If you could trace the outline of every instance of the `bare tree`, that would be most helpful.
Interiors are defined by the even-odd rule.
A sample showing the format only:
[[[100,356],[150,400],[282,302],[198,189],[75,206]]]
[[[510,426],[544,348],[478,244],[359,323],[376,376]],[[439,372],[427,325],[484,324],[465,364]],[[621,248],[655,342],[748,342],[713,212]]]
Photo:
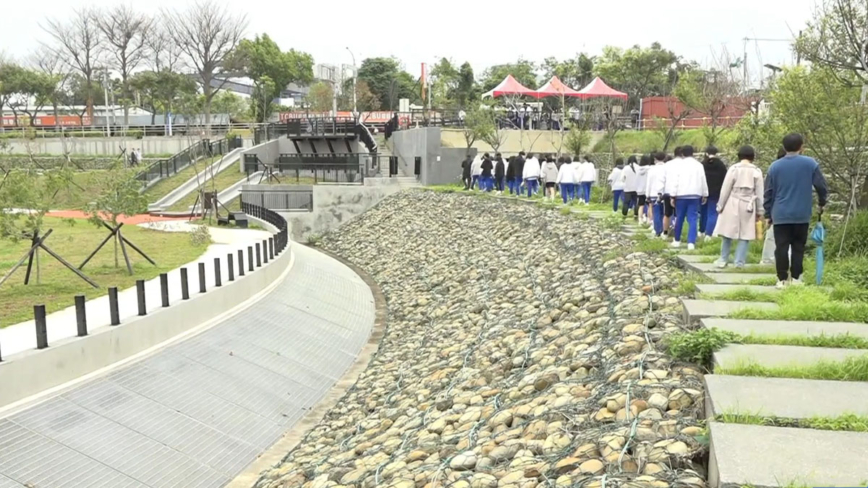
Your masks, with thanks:
[[[724,115],[732,106],[739,106],[745,102],[740,96],[739,84],[732,72],[733,63],[725,48],[719,56],[714,56],[714,62],[708,71],[696,71],[686,74],[680,78],[675,90],[676,97],[688,108],[697,112],[707,118],[707,122],[702,128],[708,145],[714,145],[722,132],[726,128]]]
[[[73,70],[80,72],[85,81],[86,98],[86,112],[93,122],[93,107],[95,88],[94,81],[102,53],[103,45],[101,33],[94,18],[93,8],[76,9],[65,24],[55,19],[48,19],[42,28],[57,44],[45,46],[50,49]]]
[[[175,11],[166,13],[167,26],[175,43],[180,47],[190,67],[194,69],[203,90],[206,132],[210,136],[211,120],[211,104],[214,97],[226,82],[226,77],[219,77],[223,72],[223,64],[229,54],[236,48],[242,37],[247,25],[246,16],[233,16],[227,8],[219,5],[213,0],[199,0],[183,12]]]
[[[104,37],[108,54],[108,64],[120,75],[122,95],[121,101],[124,112],[124,126],[129,126],[129,107],[133,103],[129,80],[131,74],[142,62],[148,54],[146,43],[147,33],[151,26],[151,20],[146,16],[136,12],[128,5],[119,4],[107,10],[93,10],[94,20]]]
[[[180,60],[182,53],[179,45],[175,43],[170,33],[166,27],[165,16],[161,16],[154,19],[150,29],[145,37],[145,44],[148,50],[149,57],[149,64],[154,71],[158,72],[163,70],[174,71],[181,65]]]
[[[57,52],[44,46],[40,46],[31,56],[30,62],[33,67],[48,76],[54,81],[54,92],[50,95],[49,100],[52,106],[55,119],[55,127],[59,130],[61,126],[60,120],[59,109],[60,100],[63,95],[63,88],[70,76],[70,72],[67,65],[60,57]]]

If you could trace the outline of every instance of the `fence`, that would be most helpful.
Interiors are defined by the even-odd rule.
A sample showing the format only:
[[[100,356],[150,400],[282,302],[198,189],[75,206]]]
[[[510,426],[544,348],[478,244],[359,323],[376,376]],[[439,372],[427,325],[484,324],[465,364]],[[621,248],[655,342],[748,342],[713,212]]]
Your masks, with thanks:
[[[273,187],[262,185],[252,185],[252,187],[243,187],[241,194],[242,205],[253,205],[271,210],[306,211],[313,212],[313,191],[311,187],[293,188],[287,188]]]
[[[353,118],[329,117],[311,117],[303,119],[293,119],[289,120],[285,123],[288,136],[292,137],[311,136],[340,136],[342,137],[355,135],[355,121]]]
[[[225,154],[237,147],[241,147],[243,140],[237,137],[230,139],[223,139],[216,141],[202,140],[197,142],[180,152],[166,159],[160,160],[150,165],[137,175],[136,179],[142,183],[142,188],[145,189],[160,179],[177,173],[202,157],[211,157]]]
[[[242,209],[245,213],[265,221],[279,230],[271,237],[246,248],[246,255],[243,249],[239,249],[236,253],[228,253],[225,260],[218,257],[213,260],[215,281],[214,287],[223,287],[223,275],[220,271],[225,270],[228,283],[236,280],[236,275],[240,277],[245,276],[245,271],[251,273],[271,261],[286,249],[288,242],[288,228],[286,220],[275,212],[261,206],[249,203],[242,203]],[[37,349],[49,348],[45,305],[34,305],[35,330]],[[77,336],[84,337],[89,334],[84,295],[77,295],[74,299]],[[121,322],[117,287],[108,287],[110,326],[120,326]],[[144,280],[136,280],[137,316],[144,316],[148,314]],[[159,277],[160,285],[160,303],[163,308],[170,308],[169,291],[170,284],[167,273],[161,273]],[[186,267],[181,267],[180,272],[180,284],[182,300],[190,300],[190,276]],[[206,263],[200,262],[197,267],[198,287],[200,293],[206,293]],[[3,361],[2,348],[0,348],[0,362]]]

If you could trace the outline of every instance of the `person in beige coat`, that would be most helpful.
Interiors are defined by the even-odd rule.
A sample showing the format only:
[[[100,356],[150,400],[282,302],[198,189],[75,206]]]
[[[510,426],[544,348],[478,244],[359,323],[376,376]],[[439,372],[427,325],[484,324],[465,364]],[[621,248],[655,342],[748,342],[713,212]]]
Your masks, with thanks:
[[[718,268],[725,268],[729,261],[732,241],[737,241],[735,256],[735,267],[740,268],[745,265],[750,241],[756,239],[756,222],[760,220],[763,206],[764,183],[761,170],[753,164],[755,157],[755,149],[750,146],[743,146],[738,153],[739,162],[728,169],[721,190],[717,211],[720,214],[713,234],[722,238],[721,255],[716,264]]]

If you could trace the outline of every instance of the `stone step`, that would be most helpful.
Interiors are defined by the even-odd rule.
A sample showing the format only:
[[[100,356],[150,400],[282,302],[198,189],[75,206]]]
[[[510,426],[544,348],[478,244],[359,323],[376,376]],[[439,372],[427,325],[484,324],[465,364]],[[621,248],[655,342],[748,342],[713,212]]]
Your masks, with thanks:
[[[773,286],[748,285],[742,284],[696,284],[696,292],[699,293],[717,295],[746,290],[756,293],[779,293],[781,290]]]
[[[720,375],[705,375],[706,393],[706,415],[711,420],[717,415],[731,413],[798,419],[805,419],[817,416],[834,417],[850,413],[868,417],[868,383],[780,378],[767,378]]]
[[[677,258],[682,266],[687,269],[694,272],[712,274],[725,272],[728,268],[718,268],[713,262],[691,262],[683,260],[682,258],[689,255],[677,255]],[[774,271],[773,267],[767,266],[751,265],[752,268],[758,268],[758,272],[763,273],[768,272],[767,274],[772,275]]]
[[[748,283],[756,279],[775,278],[774,273],[708,273],[706,276],[710,279],[719,284],[737,284]]]
[[[678,260],[684,263],[701,263],[708,262],[709,258],[713,258],[713,256],[700,255],[692,254],[680,254],[676,256]]]
[[[736,333],[740,335],[795,336],[827,336],[850,335],[861,337],[868,339],[868,325],[859,323],[798,321],[756,320],[713,318],[705,318],[700,321],[705,328],[715,328]]]
[[[797,485],[811,487],[827,486],[850,487],[863,485],[868,477],[868,469],[865,462],[865,454],[868,450],[868,433],[842,432],[732,424],[712,422],[710,426],[711,450],[709,462],[709,487],[714,488],[724,488],[746,486],[759,488]]]
[[[684,319],[686,324],[698,323],[702,318],[717,317],[724,317],[736,311],[748,308],[767,310],[774,310],[778,309],[778,305],[773,303],[761,302],[730,301],[720,300],[699,300],[681,299],[684,312]]]
[[[832,348],[820,348],[796,346],[731,344],[718,351],[714,355],[714,365],[718,368],[725,368],[748,364],[754,364],[765,367],[808,366],[821,362],[842,362],[849,358],[864,356],[868,356],[868,350],[863,350]]]

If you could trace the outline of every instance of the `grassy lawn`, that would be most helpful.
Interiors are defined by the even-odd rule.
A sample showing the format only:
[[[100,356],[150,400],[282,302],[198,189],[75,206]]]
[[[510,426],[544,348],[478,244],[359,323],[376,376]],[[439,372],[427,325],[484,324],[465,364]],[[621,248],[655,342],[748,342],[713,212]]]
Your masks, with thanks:
[[[35,272],[31,277],[31,285],[23,285],[26,267],[19,268],[11,278],[0,287],[0,301],[3,305],[0,315],[0,327],[31,319],[33,315],[32,305],[45,304],[48,313],[73,305],[73,297],[77,294],[85,294],[89,299],[106,294],[108,286],[116,286],[121,289],[134,286],[136,279],[150,279],[195,259],[207,249],[207,245],[193,246],[189,234],[152,231],[135,226],[123,226],[124,236],[156,261],[158,266],[153,266],[128,247],[135,275],[128,276],[119,250],[120,267],[115,269],[113,247],[110,242],[84,268],[84,273],[100,285],[100,289],[94,289],[44,252],[40,252],[40,285],[35,284]],[[45,218],[45,229],[55,229],[46,242],[46,246],[77,267],[106,235],[106,230],[97,228],[83,220],[76,221],[74,226],[58,218]],[[10,242],[3,240],[0,244],[0,275],[5,275],[29,247],[29,241]]]
[[[215,175],[212,180],[208,180],[204,185],[206,191],[212,191],[215,189],[219,193],[245,177],[245,173],[239,173],[237,165],[231,165]],[[195,202],[198,195],[198,191],[192,191],[169,208],[173,211],[187,211]]]
[[[750,309],[748,302],[745,309],[734,312],[731,317],[736,318],[762,320],[825,321],[863,323],[868,323],[868,301],[865,296],[866,290],[853,286],[840,285],[830,289],[810,286],[802,287],[789,287],[777,294],[753,294],[746,290],[738,290],[732,294],[722,296],[722,298],[746,301],[770,301],[778,304],[780,309],[773,311]]]
[[[643,131],[622,131],[617,133],[615,137],[615,145],[619,153],[623,155],[648,153],[652,151],[659,150],[663,147],[663,138],[658,131],[650,130]],[[678,138],[675,144],[670,144],[670,154],[674,146],[693,145],[698,151],[703,151],[706,145],[706,138],[701,129],[686,129],[677,131]],[[593,146],[593,152],[607,153],[611,152],[611,143],[608,138],[604,137]],[[721,135],[721,140],[717,142],[717,147],[732,147],[731,140],[735,135],[734,131],[724,130]]]
[[[849,358],[842,362],[819,362],[809,366],[795,366],[765,367],[752,363],[745,363],[726,368],[716,368],[714,373],[728,375],[741,376],[806,379],[811,379],[841,381],[868,381],[868,356]]]

